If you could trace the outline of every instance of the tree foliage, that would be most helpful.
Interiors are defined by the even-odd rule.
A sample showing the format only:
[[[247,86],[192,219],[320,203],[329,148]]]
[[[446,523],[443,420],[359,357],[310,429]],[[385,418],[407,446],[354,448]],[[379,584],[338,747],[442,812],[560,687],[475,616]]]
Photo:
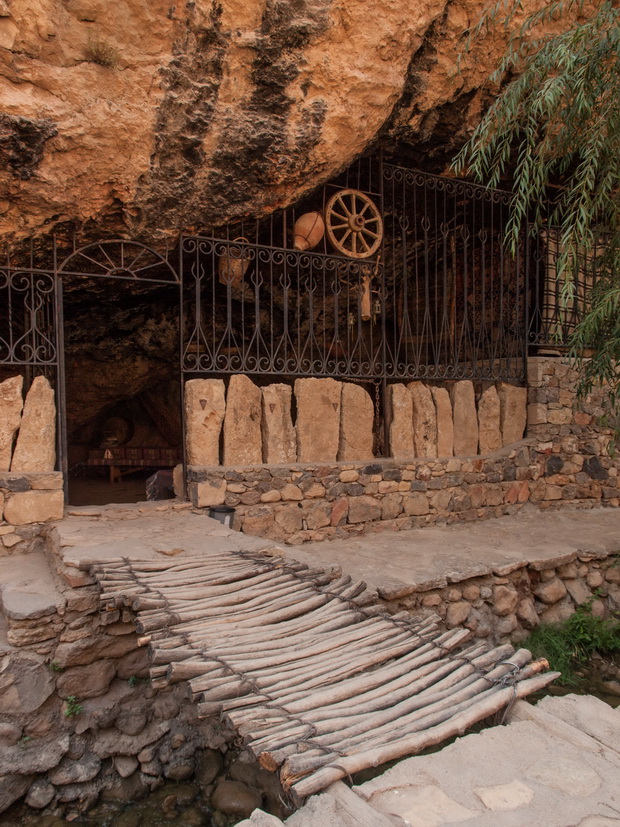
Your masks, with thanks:
[[[453,164],[456,172],[472,174],[477,180],[494,187],[511,172],[514,194],[507,241],[514,252],[519,236],[528,221],[535,231],[547,227],[557,227],[559,241],[558,276],[563,279],[563,301],[570,301],[582,256],[592,257],[597,282],[589,297],[589,306],[571,337],[571,351],[583,367],[582,393],[600,381],[609,382],[614,404],[620,399],[620,376],[616,368],[620,361],[620,11],[608,0],[588,9],[583,0],[555,0],[529,16],[511,38],[506,53],[491,79],[502,85],[500,93]],[[500,0],[467,35],[466,48],[476,41],[485,28],[512,25],[521,9],[520,0]],[[559,34],[543,34],[551,22],[570,17],[576,21]]]

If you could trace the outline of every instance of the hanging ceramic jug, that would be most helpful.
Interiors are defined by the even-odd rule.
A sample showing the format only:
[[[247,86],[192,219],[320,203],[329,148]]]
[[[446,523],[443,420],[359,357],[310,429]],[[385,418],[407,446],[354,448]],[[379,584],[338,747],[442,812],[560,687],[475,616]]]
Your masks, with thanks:
[[[233,287],[238,286],[242,281],[250,263],[250,255],[248,250],[241,246],[241,243],[248,244],[248,239],[244,237],[236,237],[226,251],[219,255],[219,281],[223,284],[229,284]]]
[[[295,223],[294,228],[294,237],[293,246],[295,250],[304,251],[314,248],[322,239],[325,231],[325,225],[321,213],[317,212],[309,212],[300,216]]]

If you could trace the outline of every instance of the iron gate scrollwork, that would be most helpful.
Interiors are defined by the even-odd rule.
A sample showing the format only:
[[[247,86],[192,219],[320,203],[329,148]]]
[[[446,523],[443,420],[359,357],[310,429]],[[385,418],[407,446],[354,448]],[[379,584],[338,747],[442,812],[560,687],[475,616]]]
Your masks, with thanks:
[[[305,205],[273,215],[262,222],[243,223],[213,236],[184,236],[181,241],[181,265],[185,311],[182,365],[186,373],[235,373],[346,378],[364,380],[524,379],[525,369],[527,294],[524,257],[520,248],[515,259],[505,250],[504,231],[508,220],[511,194],[394,166],[378,160],[355,179],[362,203],[371,202],[380,212],[385,234],[371,257],[346,256],[329,244],[329,233],[315,249],[303,252],[292,249],[295,222]],[[305,208],[325,212],[338,190],[336,181],[307,203]],[[343,180],[343,193],[351,193],[351,180]]]

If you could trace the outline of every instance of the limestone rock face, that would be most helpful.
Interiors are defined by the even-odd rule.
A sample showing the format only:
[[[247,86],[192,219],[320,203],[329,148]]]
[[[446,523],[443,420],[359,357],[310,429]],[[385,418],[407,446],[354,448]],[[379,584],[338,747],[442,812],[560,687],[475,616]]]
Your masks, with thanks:
[[[453,455],[454,439],[454,431],[452,411],[452,406],[449,393],[446,388],[431,386],[431,391],[436,408],[437,430],[437,457],[449,457]]]
[[[390,414],[391,420],[389,428],[390,454],[394,459],[406,459],[414,457],[413,420],[413,407],[411,394],[405,385],[395,384],[389,386],[388,390],[390,405]]]
[[[263,462],[273,464],[295,462],[297,457],[296,436],[291,416],[292,389],[289,385],[275,383],[262,388],[262,418],[261,425],[263,445]]]
[[[494,386],[490,386],[483,391],[480,398],[478,406],[479,444],[479,450],[480,454],[486,454],[491,453],[502,447],[502,440],[500,428],[500,399]]]
[[[374,413],[372,399],[368,393],[363,387],[350,383],[344,383],[342,387],[340,437],[338,460],[364,460],[373,458],[373,429]]]
[[[463,32],[478,19],[486,4],[481,0],[422,0],[414,5],[404,0],[302,0],[293,4],[265,0],[230,0],[217,6],[204,0],[182,5],[162,1],[117,0],[11,0],[0,17],[0,74],[2,78],[0,236],[24,234],[67,221],[90,222],[135,234],[221,225],[235,216],[264,213],[294,201],[347,166],[381,131],[407,143],[414,152],[448,157],[465,130],[475,122],[483,102],[480,87],[497,64],[509,32],[500,31],[481,39],[460,73],[453,72]]]
[[[228,465],[253,465],[262,463],[261,418],[261,390],[246,375],[240,374],[231,376],[226,401],[226,413],[223,430],[223,464]]]
[[[478,453],[478,423],[473,383],[467,379],[453,383],[451,390],[451,398],[453,409],[454,437],[454,456],[472,456]]]
[[[330,378],[305,378],[296,380],[294,388],[297,406],[296,432],[297,436],[297,458],[299,462],[312,462],[317,461],[332,462],[336,461],[339,443],[340,418],[342,383]]]
[[[185,383],[186,437],[187,459],[188,465],[219,465],[219,443],[221,430],[226,408],[224,381],[216,379],[193,379]]]
[[[412,396],[413,412],[413,431],[415,455],[419,457],[437,457],[437,421],[436,408],[430,388],[420,381],[409,384],[409,390]]]
[[[10,469],[14,438],[19,427],[23,404],[22,394],[23,376],[14,376],[0,383],[0,471],[6,471]]]
[[[11,471],[54,471],[56,456],[56,431],[55,427],[56,415],[54,392],[45,376],[39,376],[34,379],[26,397],[18,436],[11,464]]]
[[[523,439],[527,418],[527,389],[506,383],[499,383],[497,387],[501,409],[501,433],[503,445],[511,444]]]

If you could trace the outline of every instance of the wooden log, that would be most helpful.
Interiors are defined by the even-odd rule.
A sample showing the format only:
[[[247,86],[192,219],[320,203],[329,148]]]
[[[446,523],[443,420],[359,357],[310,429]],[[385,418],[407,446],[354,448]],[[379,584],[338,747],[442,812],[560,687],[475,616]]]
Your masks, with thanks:
[[[331,757],[332,766],[325,766],[308,776],[299,780],[286,777],[281,779],[285,788],[290,790],[299,800],[319,791],[347,775],[351,775],[369,767],[376,766],[409,755],[415,754],[448,738],[462,734],[475,723],[497,712],[510,702],[515,695],[513,687],[498,691],[445,722],[424,732],[408,734],[383,747],[377,747],[351,755],[344,756],[333,753]],[[559,673],[548,673],[534,677],[516,684],[516,697],[521,698],[542,689],[559,676]]]

